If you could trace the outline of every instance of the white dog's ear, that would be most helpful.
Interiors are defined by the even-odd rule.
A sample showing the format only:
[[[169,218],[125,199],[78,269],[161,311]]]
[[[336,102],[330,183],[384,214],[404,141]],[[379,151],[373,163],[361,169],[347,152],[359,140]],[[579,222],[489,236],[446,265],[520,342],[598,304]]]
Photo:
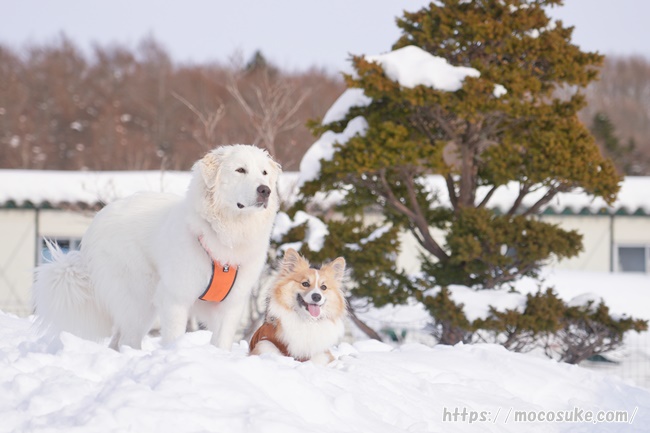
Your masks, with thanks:
[[[343,257],[337,257],[334,261],[330,262],[327,266],[333,270],[335,278],[339,283],[343,282],[345,276],[346,262]]]
[[[218,149],[210,152],[203,157],[198,163],[198,167],[200,171],[202,177],[206,185],[210,186],[214,185],[219,169],[221,163],[222,157],[223,152]]]
[[[285,276],[293,273],[301,262],[306,262],[304,258],[302,258],[298,252],[292,248],[286,250],[280,267],[280,271],[281,275]]]
[[[272,162],[277,170],[278,175],[282,173],[282,168],[281,164],[273,160],[272,161]]]

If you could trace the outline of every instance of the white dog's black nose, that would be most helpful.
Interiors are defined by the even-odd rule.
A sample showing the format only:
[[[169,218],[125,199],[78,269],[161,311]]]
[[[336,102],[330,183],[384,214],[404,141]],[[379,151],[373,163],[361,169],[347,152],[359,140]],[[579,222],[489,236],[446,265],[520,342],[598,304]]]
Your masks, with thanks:
[[[271,190],[268,186],[264,185],[260,185],[259,187],[258,185],[257,191],[260,196],[264,198],[268,198],[270,196]]]
[[[321,294],[315,293],[314,292],[311,296],[312,301],[318,303],[316,302],[320,302],[322,298]]]

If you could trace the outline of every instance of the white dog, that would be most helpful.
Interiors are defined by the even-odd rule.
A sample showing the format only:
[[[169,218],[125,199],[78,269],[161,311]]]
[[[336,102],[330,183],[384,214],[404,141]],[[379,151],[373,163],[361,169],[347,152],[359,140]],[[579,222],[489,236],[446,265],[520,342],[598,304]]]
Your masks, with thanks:
[[[171,342],[184,333],[189,315],[194,313],[213,333],[211,344],[230,350],[242,313],[265,263],[273,222],[279,207],[277,182],[281,169],[266,152],[254,146],[232,145],[213,150],[195,164],[190,185],[185,198],[161,193],[142,193],[111,203],[98,213],[82,239],[80,250],[65,254],[52,247],[53,261],[37,268],[33,292],[36,313],[44,325],[56,331],[68,331],[85,338],[98,340],[112,335],[110,346],[116,349],[123,344],[136,348],[159,316],[163,343]]]

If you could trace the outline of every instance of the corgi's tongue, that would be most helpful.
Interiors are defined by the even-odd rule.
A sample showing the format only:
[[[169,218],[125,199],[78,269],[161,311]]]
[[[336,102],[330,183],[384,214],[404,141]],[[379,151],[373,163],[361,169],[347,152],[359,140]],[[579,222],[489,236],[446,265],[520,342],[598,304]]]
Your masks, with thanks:
[[[318,317],[320,314],[320,306],[316,304],[307,304],[307,308],[310,315],[314,317]]]

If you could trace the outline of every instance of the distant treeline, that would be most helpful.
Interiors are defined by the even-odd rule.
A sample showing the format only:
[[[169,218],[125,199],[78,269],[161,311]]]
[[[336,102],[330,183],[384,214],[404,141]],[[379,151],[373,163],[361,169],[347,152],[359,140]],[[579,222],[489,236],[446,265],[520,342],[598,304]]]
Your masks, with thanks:
[[[151,38],[143,40],[135,50],[118,45],[96,46],[89,56],[64,35],[49,44],[31,46],[19,51],[0,45],[0,167],[68,170],[187,169],[206,151],[221,144],[253,143],[266,148],[289,170],[296,170],[304,152],[315,140],[305,125],[308,120],[321,118],[345,87],[341,76],[320,69],[292,72],[282,70],[269,63],[259,51],[250,60],[235,56],[224,63],[177,64],[159,43]],[[601,80],[587,89],[588,106],[581,114],[582,120],[595,131],[603,150],[616,159],[621,172],[650,175],[650,62],[641,58],[608,58],[602,69]],[[607,138],[601,134],[603,118],[609,126]],[[612,138],[618,146],[612,150]]]
[[[90,57],[70,40],[64,36],[50,44],[29,47],[18,52],[0,44],[0,168],[55,169],[59,170],[160,169],[186,170],[207,150],[222,144],[251,143],[267,148],[288,169],[296,169],[302,154],[315,141],[305,125],[308,120],[321,117],[345,88],[341,76],[316,69],[298,72],[283,71],[268,63],[260,52],[247,60],[235,57],[224,63],[185,65],[175,63],[163,47],[153,39],[143,40],[135,50],[116,45],[95,47]]]
[[[599,80],[591,84],[586,91],[588,105],[580,114],[581,119],[592,130],[602,150],[615,160],[618,168],[622,173],[636,175],[650,175],[650,60],[642,57],[607,57],[601,71]],[[603,123],[609,125],[609,131],[603,131]]]

